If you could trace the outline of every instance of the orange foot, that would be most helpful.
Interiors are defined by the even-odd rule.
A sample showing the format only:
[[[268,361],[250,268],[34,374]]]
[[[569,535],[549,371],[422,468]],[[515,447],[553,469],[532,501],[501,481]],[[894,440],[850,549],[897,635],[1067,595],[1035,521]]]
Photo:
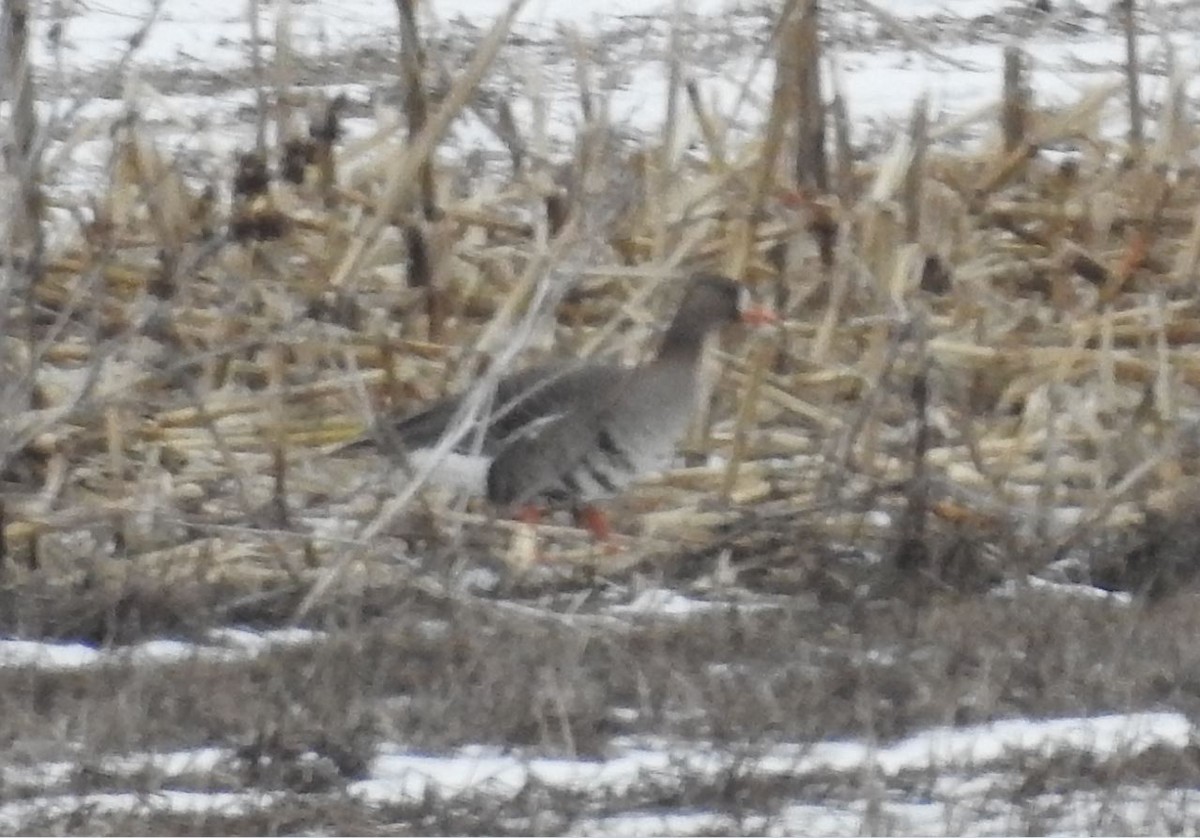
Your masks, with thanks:
[[[587,529],[597,543],[605,552],[612,553],[619,552],[619,547],[611,542],[612,529],[604,512],[592,505],[581,505],[572,510],[573,518],[577,526]],[[543,509],[535,504],[527,504],[517,510],[515,518],[522,523],[535,526],[542,521]],[[540,546],[536,551],[536,560],[540,561],[542,557]]]
[[[610,540],[612,532],[610,524],[607,517],[603,511],[591,505],[583,505],[574,509],[572,514],[577,525],[586,528],[592,535],[597,544],[605,553],[612,554],[620,552],[620,547]]]
[[[516,518],[523,523],[532,525],[536,525],[541,522],[542,514],[541,508],[536,505],[528,504],[523,506],[518,510]]]
[[[605,513],[592,505],[584,505],[575,508],[572,512],[575,523],[579,526],[586,528],[598,542],[607,542],[611,535],[611,528]]]

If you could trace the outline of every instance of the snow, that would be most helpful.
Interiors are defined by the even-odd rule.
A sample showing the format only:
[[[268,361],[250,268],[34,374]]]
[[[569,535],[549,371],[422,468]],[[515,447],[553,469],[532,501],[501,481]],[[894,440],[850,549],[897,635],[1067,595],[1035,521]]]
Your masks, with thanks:
[[[696,59],[693,71],[707,100],[723,102],[713,113],[723,115],[745,91],[759,104],[769,97],[775,68],[760,54],[769,19],[739,0],[676,3],[635,0],[527,0],[514,30],[524,38],[521,54],[505,53],[501,74],[520,87],[532,84],[549,94],[550,131],[561,140],[573,134],[578,110],[573,64],[556,34],[568,26],[611,53],[612,65],[595,74],[617,80],[609,95],[609,114],[628,129],[651,134],[660,132],[666,109],[666,60],[670,27],[676,8],[687,21],[703,15],[728,20],[728,33],[745,34],[746,50],[713,50],[687,25],[677,40],[684,55]],[[927,95],[934,117],[949,118],[974,112],[997,97],[1003,46],[1017,41],[1031,56],[1031,85],[1041,103],[1066,103],[1117,72],[1124,48],[1116,29],[1106,23],[1109,3],[1091,0],[1083,5],[1097,14],[1069,41],[1052,26],[1027,24],[1025,37],[988,35],[965,45],[941,45],[935,38],[928,52],[915,53],[897,42],[830,44],[829,93],[836,84],[845,96],[852,119],[859,125],[902,125],[918,98]],[[156,67],[209,75],[248,68],[250,32],[244,0],[167,0],[130,60],[130,79]],[[265,62],[274,59],[274,44],[284,19],[293,52],[319,59],[357,46],[387,55],[399,48],[395,4],[356,0],[337,3],[292,1],[260,4]],[[129,39],[142,28],[156,0],[121,5],[91,0],[64,18],[58,47],[48,38],[49,19],[40,19],[34,57],[39,66],[100,77],[128,51]],[[171,95],[154,104],[167,132],[184,145],[211,143],[214,132],[189,129],[199,119],[224,126],[229,148],[211,148],[226,156],[250,140],[249,126],[234,116],[248,101],[249,91],[225,90],[202,96]],[[482,32],[507,5],[497,0],[445,0],[419,4],[422,25],[431,39],[466,26]],[[937,14],[956,20],[981,15],[1018,17],[1019,6],[986,0],[952,3],[891,1],[876,4],[899,21]],[[1194,36],[1148,31],[1141,40],[1146,64],[1161,62],[1167,37],[1181,56],[1194,46]],[[890,30],[886,23],[852,2],[827,9],[829,17],[854,22],[865,34]],[[458,144],[500,148],[482,127],[467,120],[455,126]],[[88,115],[115,118],[124,103],[92,101]],[[607,37],[632,21],[646,26],[644,34],[615,39]],[[532,128],[525,96],[514,99],[514,113]],[[144,84],[132,86],[139,109],[152,98]],[[696,135],[684,108],[680,143]],[[356,102],[372,99],[370,82],[355,93]],[[731,120],[762,111],[742,105]]]
[[[72,6],[53,40],[48,16],[35,20],[34,58],[45,112],[65,113],[77,96],[84,102],[69,126],[53,127],[45,177],[57,206],[86,204],[106,178],[115,123],[136,112],[143,133],[179,162],[193,186],[226,185],[222,176],[238,153],[252,146],[249,31],[246,0],[162,0],[158,15],[132,51],[129,39],[141,31],[158,0],[123,4],[90,0]],[[593,91],[619,134],[661,137],[666,116],[668,55],[674,45],[731,152],[759,126],[772,92],[775,68],[764,45],[771,25],[766,6],[738,0],[687,2],[627,0],[527,0],[512,30],[521,47],[503,50],[485,85],[508,99],[519,126],[539,153],[547,147],[552,156],[571,146],[581,120],[574,53],[565,46],[564,29],[604,59],[591,68]],[[1105,0],[1071,4],[1073,20],[1081,7],[1091,11],[1067,38],[1050,18],[1023,18],[1023,4],[984,0],[955,3],[888,1],[828,5],[829,28],[827,94],[842,93],[852,125],[852,141],[870,151],[889,145],[902,131],[918,99],[927,98],[935,138],[945,135],[954,142],[983,138],[991,127],[1004,46],[1017,42],[1030,56],[1030,83],[1039,105],[1070,103],[1095,86],[1118,79],[1124,46]],[[342,73],[321,86],[299,73],[292,87],[298,95],[347,92],[359,112],[368,107],[374,118],[350,117],[343,122],[348,147],[396,116],[396,77],[384,58],[400,50],[395,4],[364,1],[279,0],[259,5],[263,63],[273,67],[276,43],[286,38],[298,67],[324,63]],[[417,4],[423,33],[431,45],[480,37],[508,4],[498,0],[445,0]],[[503,147],[475,114],[467,112],[452,124],[437,151],[442,160],[507,159]],[[932,14],[952,22],[983,16],[1010,21],[943,44],[934,36],[927,50],[913,51],[895,36],[895,20],[924,33],[922,18]],[[1168,43],[1179,57],[1194,54],[1197,38],[1188,27],[1162,32],[1148,26],[1140,42],[1146,67],[1163,67]],[[680,151],[699,140],[699,127],[686,104],[677,114],[675,137]],[[435,49],[435,71],[457,72],[463,58],[448,48],[444,54]],[[52,210],[55,237],[70,234],[75,224],[65,211]],[[1149,75],[1144,98],[1151,109],[1167,84]],[[1123,131],[1120,96],[1108,102],[1113,134]],[[374,69],[350,72],[354,54],[371,56]],[[355,168],[347,153],[342,173]],[[673,41],[672,20],[681,21]],[[476,482],[466,469],[462,480]]]
[[[1071,598],[1104,602],[1121,606],[1133,605],[1133,595],[1124,591],[1112,591],[1085,584],[1059,582],[1029,575],[1026,581],[1028,588],[1044,594],[1057,596],[1067,599]],[[1017,598],[1023,594],[1022,586],[1014,580],[1008,580],[994,591],[993,595],[1004,598]]]
[[[202,748],[163,753],[142,753],[107,757],[102,760],[105,772],[111,775],[132,777],[151,772],[171,776],[177,776],[185,774],[206,775],[214,771],[220,763],[230,758],[230,753],[220,748]],[[36,782],[46,786],[63,782],[80,768],[78,763],[65,761],[39,763],[34,765],[0,765],[0,778],[6,785],[18,783],[29,785]]]
[[[10,825],[10,829],[16,829],[30,818],[55,818],[86,810],[90,819],[101,815],[170,812],[181,814],[209,814],[234,815],[263,808],[284,797],[284,792],[193,792],[163,789],[150,793],[98,793],[42,797],[0,806],[0,826]]]
[[[481,795],[511,800],[532,783],[541,789],[586,795],[596,801],[616,799],[647,781],[714,782],[735,768],[745,776],[794,777],[833,771],[851,778],[892,778],[904,772],[930,772],[932,784],[921,799],[833,800],[816,805],[801,800],[785,806],[771,818],[756,813],[736,822],[727,813],[698,810],[631,811],[583,821],[572,832],[581,835],[689,834],[698,831],[766,831],[772,834],[859,834],[860,830],[916,834],[987,834],[1011,831],[1018,815],[1015,801],[996,791],[1023,780],[1003,770],[1025,757],[1049,757],[1059,752],[1090,754],[1095,761],[1142,753],[1151,748],[1184,749],[1194,740],[1195,728],[1182,714],[1165,712],[1040,720],[1014,719],[966,728],[934,728],[889,745],[856,741],[713,747],[701,742],[636,739],[615,742],[613,756],[605,761],[527,757],[490,747],[470,746],[446,755],[415,754],[398,743],[381,748],[372,764],[369,778],[348,785],[347,794],[371,806]],[[234,814],[275,803],[282,795],[265,792],[198,792],[173,789],[140,794],[118,793],[61,794],[54,789],[68,781],[77,766],[67,761],[37,764],[0,766],[0,782],[27,790],[40,782],[48,794],[0,805],[0,828],[18,829],[29,817],[64,815],[85,807],[99,813],[173,812]],[[1200,823],[1200,799],[1192,790],[1131,787],[1122,791],[1119,807],[1113,796],[1083,790],[1038,796],[1034,807],[1054,814],[1058,830],[1082,834],[1106,812],[1117,831],[1184,817]],[[101,758],[95,767],[112,777],[159,776],[168,785],[179,786],[181,777],[202,777],[237,759],[229,749],[207,748],[158,754],[146,753]]]
[[[640,592],[627,604],[615,605],[608,609],[612,613],[634,615],[673,616],[688,616],[718,608],[723,610],[726,605],[689,598],[675,591],[658,588],[652,588]]]
[[[228,662],[248,660],[271,649],[312,643],[324,636],[320,633],[301,629],[280,629],[260,633],[231,628],[210,630],[207,644],[168,640],[153,640],[118,648],[104,649],[81,643],[58,643],[12,639],[0,639],[0,667],[35,667],[48,670],[74,670],[96,666],[127,665],[161,665],[193,660]]]
[[[752,758],[727,746],[712,748],[693,743],[675,743],[663,740],[628,740],[620,756],[597,762],[540,758],[528,760],[485,747],[469,747],[449,756],[415,754],[396,746],[384,750],[375,760],[371,778],[352,784],[351,793],[376,803],[420,799],[429,794],[452,797],[469,791],[514,795],[529,782],[571,791],[622,794],[646,775],[684,771],[713,778],[735,763],[760,775],[794,775],[828,770],[856,774],[869,768],[888,775],[925,770],[951,771],[1011,758],[1018,754],[1043,755],[1062,749],[1087,751],[1102,759],[1120,754],[1138,753],[1156,745],[1179,748],[1187,746],[1195,730],[1185,716],[1173,712],[1042,720],[1016,719],[973,727],[932,729],[888,746],[859,742],[784,744],[751,748]]]
[[[1018,780],[1004,764],[1015,756],[1082,751],[1102,760],[1158,747],[1189,748],[1196,733],[1185,715],[1163,712],[1047,720],[1015,719],[967,728],[935,728],[893,743],[845,741],[749,746],[738,756],[727,746],[644,738],[617,741],[608,760],[530,758],[477,745],[448,754],[415,754],[398,742],[380,749],[367,778],[349,784],[349,794],[371,805],[477,793],[514,796],[531,783],[595,796],[624,793],[648,777],[717,777],[738,759],[740,768],[765,777],[826,771],[889,777],[908,771],[933,771],[932,800],[795,802],[773,815],[734,820],[724,813],[690,810],[625,812],[576,824],[575,834],[615,835],[760,830],[778,834],[859,834],[865,831],[982,834],[1022,830],[1015,803],[995,790]],[[608,111],[624,131],[660,133],[665,111],[666,43],[673,12],[718,16],[747,35],[747,50],[706,51],[698,37],[680,35],[683,51],[700,59],[693,71],[707,103],[735,131],[739,120],[753,124],[772,89],[774,66],[756,57],[767,18],[729,10],[751,4],[726,0],[660,3],[643,0],[528,0],[515,28],[527,45],[506,53],[505,82],[521,92],[512,107],[526,130],[536,131],[528,89],[539,86],[548,93],[548,129],[557,140],[569,140],[579,117],[572,61],[549,42],[564,25],[613,51]],[[241,73],[249,66],[246,0],[164,0],[159,17],[135,50],[127,72],[110,86],[83,105],[67,132],[94,137],[76,146],[52,146],[50,158],[64,154],[53,174],[57,188],[87,191],[101,184],[111,147],[109,125],[131,104],[171,154],[193,153],[214,171],[249,143],[253,131],[239,111],[254,102],[249,90],[230,88],[213,95],[157,92],[148,79],[164,68],[200,76]],[[831,45],[826,84],[844,94],[857,137],[872,129],[886,139],[903,125],[917,100],[926,96],[935,125],[972,114],[984,119],[999,90],[1003,47],[1017,42],[1028,52],[1037,104],[1067,104],[1096,86],[1116,81],[1124,47],[1116,30],[1099,18],[1087,20],[1071,39],[1045,26],[1017,36],[953,45],[933,44],[929,54],[872,42]],[[69,671],[95,666],[244,661],[275,648],[320,642],[323,634],[297,629],[256,632],[230,628],[211,631],[202,643],[160,639],[113,650],[75,643],[0,640],[0,666]],[[174,812],[231,814],[269,805],[280,797],[266,792],[57,793],[79,767],[75,761],[0,765],[0,785],[47,790],[45,795],[0,805],[0,829],[17,830],[27,819],[88,809],[100,813]],[[83,0],[63,21],[60,49],[50,40],[48,19],[38,20],[33,51],[41,85],[50,86],[58,73],[98,81],[124,56],[157,0]],[[273,61],[273,43],[284,15],[293,48],[311,57],[370,47],[391,55],[398,47],[394,4],[377,0],[262,2],[264,61]],[[1122,787],[1120,805],[1091,790],[1041,795],[1035,803],[1057,816],[1040,822],[1066,833],[1086,833],[1107,810],[1113,831],[1195,829],[1200,823],[1195,790]],[[168,776],[209,774],[236,757],[226,748],[103,757],[102,766],[118,778],[149,770]],[[482,31],[506,5],[498,0],[431,0],[418,4],[429,36],[447,35],[461,20]],[[998,0],[876,0],[888,13],[905,20],[939,13],[959,18],[1012,12],[1020,4]],[[728,606],[653,588],[612,611],[625,615],[687,616]],[[1161,65],[1168,42],[1183,65],[1196,53],[1194,30],[1148,32],[1139,40],[1146,66]],[[1127,605],[1129,596],[1033,579],[1038,595],[1083,596]],[[360,104],[376,104],[394,82],[391,77],[334,84]],[[469,118],[451,132],[457,147],[499,150],[493,138]],[[620,14],[643,20],[657,14],[662,24],[611,43],[602,37],[618,30]],[[76,92],[51,88],[44,110],[63,114]],[[865,32],[882,25],[851,1],[832,13],[863,19]],[[346,123],[353,138],[374,131],[374,119]],[[1149,77],[1146,100],[1162,95],[1166,79]],[[1106,16],[1112,0],[1089,0],[1082,6]],[[696,129],[682,117],[679,143],[688,143]],[[463,464],[462,481],[480,483],[480,475]],[[1022,595],[1015,586],[1000,595]]]

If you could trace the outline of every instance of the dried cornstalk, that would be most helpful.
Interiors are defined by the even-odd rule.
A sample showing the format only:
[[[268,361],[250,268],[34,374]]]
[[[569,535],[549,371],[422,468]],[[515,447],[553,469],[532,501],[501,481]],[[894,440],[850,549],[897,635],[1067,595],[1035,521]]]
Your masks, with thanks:
[[[797,185],[825,193],[829,187],[828,165],[826,151],[826,122],[820,68],[823,56],[820,37],[820,0],[802,0],[795,46],[797,53],[795,60],[797,73],[796,86],[798,92],[797,115],[797,145],[794,174]]]

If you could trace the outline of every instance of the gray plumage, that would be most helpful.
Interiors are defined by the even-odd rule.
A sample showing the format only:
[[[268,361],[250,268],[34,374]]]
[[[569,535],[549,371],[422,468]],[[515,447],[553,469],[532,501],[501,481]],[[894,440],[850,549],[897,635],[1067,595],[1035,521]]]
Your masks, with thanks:
[[[714,274],[698,274],[692,278],[654,359],[636,368],[597,363],[551,363],[518,372],[499,381],[491,414],[483,419],[482,454],[492,459],[487,469],[486,490],[490,502],[503,506],[542,502],[580,504],[615,495],[642,474],[667,467],[677,444],[686,431],[695,406],[698,367],[706,335],[718,327],[739,320],[745,291],[736,281]],[[409,450],[435,446],[460,408],[462,396],[452,396],[393,424],[390,430]],[[477,440],[474,430],[463,439],[464,450]]]

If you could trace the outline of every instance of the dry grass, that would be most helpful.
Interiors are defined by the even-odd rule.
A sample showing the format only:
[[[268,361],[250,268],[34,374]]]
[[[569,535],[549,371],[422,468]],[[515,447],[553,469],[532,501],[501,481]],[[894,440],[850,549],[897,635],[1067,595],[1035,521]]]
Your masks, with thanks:
[[[373,214],[380,206],[409,200],[387,190],[419,167],[429,148],[403,153],[386,136],[353,150],[314,139],[302,185],[242,176],[230,211],[191,191],[134,127],[116,145],[113,181],[96,218],[50,257],[35,287],[31,341],[9,340],[18,369],[32,388],[31,405],[9,413],[7,548],[15,564],[75,567],[80,554],[108,550],[140,557],[190,544],[215,566],[230,549],[282,573],[301,573],[335,559],[343,548],[303,536],[305,516],[364,514],[339,488],[350,481],[320,456],[321,446],[357,435],[375,411],[406,410],[457,386],[491,357],[511,355],[505,327],[547,277],[573,286],[565,302],[525,328],[536,344],[526,356],[616,348],[629,357],[664,304],[654,278],[671,266],[743,264],[746,281],[785,302],[786,326],[756,351],[729,357],[716,391],[715,431],[696,437],[694,448],[727,453],[736,439],[736,471],[683,471],[650,485],[627,501],[626,530],[642,528],[659,540],[703,540],[717,516],[700,510],[722,486],[737,507],[825,509],[810,520],[832,532],[863,525],[859,497],[922,476],[930,511],[962,527],[997,527],[1064,549],[1090,527],[1136,523],[1146,504],[1168,509],[1192,488],[1191,448],[1193,307],[1185,292],[1194,264],[1193,179],[1158,160],[1130,163],[1102,139],[1070,166],[1045,163],[1027,151],[1097,130],[1097,110],[1113,87],[1065,113],[1031,114],[1032,134],[1018,155],[927,152],[916,198],[901,150],[880,167],[861,162],[842,191],[859,196],[851,206],[802,197],[773,217],[744,221],[746,187],[765,169],[752,150],[720,168],[690,156],[669,179],[604,178],[631,153],[610,150],[595,164],[608,192],[575,206],[599,206],[546,243],[528,212],[547,196],[540,174],[521,172],[499,195],[442,195],[436,222]],[[835,230],[836,260],[820,264],[805,225],[819,221]],[[609,248],[609,263],[550,265],[547,255]],[[753,386],[753,409],[722,423],[742,388]],[[922,208],[913,241],[904,233],[903,204]],[[1053,519],[1063,507],[1081,511],[1077,528]],[[929,390],[920,412],[911,395],[913,381]],[[927,429],[918,465],[914,424]],[[657,249],[666,256],[663,267],[641,262]]]
[[[237,663],[127,664],[76,672],[0,668],[0,739],[26,758],[84,753],[69,789],[260,788],[287,792],[246,815],[48,813],[23,821],[24,830],[64,832],[557,832],[609,811],[715,805],[745,831],[767,829],[743,817],[796,802],[882,793],[860,777],[739,775],[660,788],[650,779],[604,805],[530,788],[508,801],[482,797],[367,809],[345,794],[382,741],[438,752],[481,743],[563,756],[602,756],[618,735],[710,740],[740,747],[841,737],[894,739],[932,725],[1161,707],[1200,712],[1194,613],[1197,381],[1200,359],[1194,280],[1200,253],[1195,137],[1168,101],[1141,154],[1102,131],[1102,111],[1123,94],[1119,80],[1058,111],[1037,110],[1012,66],[1002,121],[974,151],[940,147],[921,113],[883,159],[856,159],[841,138],[828,191],[795,190],[792,129],[815,119],[779,84],[759,138],[735,143],[692,86],[671,105],[701,119],[703,143],[685,156],[618,138],[580,84],[587,122],[574,152],[545,156],[493,102],[488,69],[508,32],[500,20],[459,76],[439,88],[410,137],[382,118],[375,136],[349,143],[340,138],[341,102],[317,103],[306,128],[200,189],[135,120],[114,131],[109,183],[37,260],[16,241],[5,268],[30,280],[28,293],[7,292],[5,339],[0,634],[120,645],[155,637],[202,638],[213,626],[305,624],[329,632],[326,641]],[[477,374],[561,353],[641,355],[672,295],[667,278],[697,267],[728,269],[781,307],[781,327],[720,352],[712,410],[687,444],[689,462],[726,461],[669,472],[614,502],[623,551],[600,555],[567,526],[543,530],[544,563],[526,567],[520,529],[406,479],[394,458],[328,456],[383,416],[460,388]],[[1195,754],[1173,751],[1095,764],[1061,755],[1015,769],[1029,785],[1005,793],[1023,799],[1060,784],[1102,789],[1130,780],[1184,786],[1197,782]],[[494,118],[514,167],[482,174],[436,156],[444,127],[470,107]],[[104,755],[213,745],[236,755],[207,777],[105,777]],[[724,610],[681,620],[612,618],[609,606],[657,583],[729,603]],[[990,593],[1031,573],[1138,594],[1132,608],[1018,588],[1008,600]],[[778,44],[804,43],[812,31],[781,26]],[[926,778],[892,778],[894,791],[920,789]],[[483,567],[492,582],[465,590]],[[42,792],[8,787],[9,801]]]
[[[241,664],[189,662],[155,667],[119,665],[73,673],[11,668],[0,674],[8,709],[0,725],[14,760],[56,754],[68,746],[77,768],[56,786],[7,787],[9,801],[33,794],[142,790],[157,828],[188,831],[319,828],[459,832],[471,827],[553,832],[585,818],[636,809],[712,807],[721,812],[762,815],[799,801],[853,800],[879,792],[866,777],[829,770],[763,776],[753,759],[779,742],[814,742],[845,737],[892,740],[935,725],[969,724],[1004,717],[1094,714],[1160,707],[1200,712],[1200,685],[1178,677],[1197,668],[1196,611],[1188,607],[1133,609],[1033,595],[1015,600],[944,598],[917,609],[899,602],[763,611],[735,607],[682,621],[589,619],[586,605],[572,622],[549,624],[497,602],[434,606],[396,592],[391,606],[357,609],[326,615],[327,641]],[[686,772],[672,779],[647,776],[616,799],[599,800],[530,788],[510,797],[480,791],[405,807],[364,807],[346,795],[347,785],[362,778],[378,744],[399,742],[417,752],[444,754],[485,743],[530,754],[584,757],[611,755],[617,737],[713,742],[736,759],[722,780]],[[989,766],[1017,778],[1001,798],[1035,806],[1047,789],[1106,790],[1142,783],[1184,788],[1197,781],[1197,762],[1190,750],[1163,749],[1109,758],[1057,751],[1042,758],[1017,754]],[[249,789],[285,794],[242,817],[154,814],[154,794],[168,790],[239,791]],[[227,749],[216,770],[190,775],[146,769],[132,777],[113,767],[114,755],[214,746]],[[122,828],[128,820],[75,813],[75,826],[63,818],[26,822],[28,831]],[[935,778],[901,773],[886,780],[893,794],[917,794]]]

